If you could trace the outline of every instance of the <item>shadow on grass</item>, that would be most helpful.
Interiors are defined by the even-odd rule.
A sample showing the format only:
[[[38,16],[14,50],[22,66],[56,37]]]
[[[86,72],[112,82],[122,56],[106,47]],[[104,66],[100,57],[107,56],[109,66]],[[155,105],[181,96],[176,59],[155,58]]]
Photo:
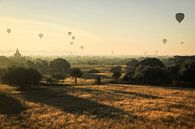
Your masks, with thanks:
[[[5,95],[1,93],[0,94],[0,114],[9,115],[19,114],[20,113],[26,109],[23,104],[19,103],[21,102],[16,99],[7,95]]]
[[[38,88],[40,89],[36,89],[23,92],[23,96],[26,97],[24,98],[30,101],[35,102],[46,104],[51,106],[59,108],[65,112],[70,113],[77,114],[95,115],[97,119],[98,118],[105,118],[116,119],[120,119],[122,115],[130,115],[132,118],[133,116],[122,110],[114,107],[99,103],[96,102],[91,100],[77,97],[67,94],[66,92],[61,89],[55,90],[57,89],[47,88]]]
[[[103,94],[108,93],[117,94],[121,94],[125,95],[123,94],[132,95],[139,97],[147,99],[163,99],[163,97],[156,96],[152,95],[146,94],[135,92],[130,92],[119,90],[110,90],[106,91],[100,90],[96,90],[88,88],[76,88],[68,87],[66,88],[72,91],[79,91],[86,92],[94,94]]]
[[[149,99],[163,99],[163,97],[161,97],[153,95],[146,94],[135,92],[129,92],[117,90],[113,90],[113,92],[123,94],[134,95],[142,98]]]

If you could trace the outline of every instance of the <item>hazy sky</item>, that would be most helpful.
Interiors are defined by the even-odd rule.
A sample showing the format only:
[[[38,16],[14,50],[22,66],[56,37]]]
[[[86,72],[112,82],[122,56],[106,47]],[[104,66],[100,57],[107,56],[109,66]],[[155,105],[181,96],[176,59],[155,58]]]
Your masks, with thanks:
[[[155,54],[157,50],[159,55],[174,55],[178,54],[183,55],[188,55],[195,54],[195,0],[0,0],[0,53],[18,48],[23,51],[27,55],[46,54],[50,53],[55,54],[68,54],[71,52],[79,54],[94,54],[109,55],[113,50],[116,55],[143,55],[145,51],[149,55]],[[178,12],[182,12],[187,15],[181,25],[176,20],[174,15]],[[70,31],[77,37],[73,46],[70,45],[71,40],[66,33]],[[168,42],[165,46],[162,42],[164,38],[168,38]],[[44,37],[40,40],[38,36],[39,33],[43,33]],[[11,28],[12,31],[9,35],[6,31],[7,28]],[[80,50],[80,46],[84,46],[84,50]],[[181,45],[182,40],[185,44]]]

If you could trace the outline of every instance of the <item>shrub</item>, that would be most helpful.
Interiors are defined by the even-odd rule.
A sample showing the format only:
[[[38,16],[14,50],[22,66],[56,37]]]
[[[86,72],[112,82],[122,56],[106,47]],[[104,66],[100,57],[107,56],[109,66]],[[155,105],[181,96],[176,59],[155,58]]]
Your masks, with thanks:
[[[112,76],[115,80],[116,83],[118,83],[118,80],[121,76],[122,71],[122,67],[120,66],[116,66],[112,68],[111,69],[110,71],[112,72]]]
[[[2,81],[5,83],[13,85],[18,86],[21,88],[31,87],[29,86],[33,85],[38,85],[40,83],[42,75],[41,77],[41,75],[38,71],[33,69],[19,68],[8,68],[8,69],[2,77]]]
[[[91,69],[87,72],[90,73],[100,73],[100,71],[96,69]]]

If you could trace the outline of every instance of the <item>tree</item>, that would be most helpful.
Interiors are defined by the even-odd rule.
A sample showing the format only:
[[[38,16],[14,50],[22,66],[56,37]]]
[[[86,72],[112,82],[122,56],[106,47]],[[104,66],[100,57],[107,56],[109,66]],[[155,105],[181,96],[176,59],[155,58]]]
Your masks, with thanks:
[[[71,67],[69,62],[64,59],[60,58],[56,59],[52,61],[51,62],[49,66],[50,71],[50,75],[55,79],[56,79],[56,82],[59,82],[59,80],[64,79],[67,75],[68,77],[69,70],[70,72],[70,67]]]
[[[59,73],[55,72],[57,73],[51,73],[51,77],[55,80],[53,81],[56,82],[57,84],[61,81],[59,80],[63,80],[66,76],[65,74]]]
[[[136,68],[134,73],[132,77],[134,81],[139,82],[137,83],[141,83],[158,84],[167,83],[169,81],[169,77],[166,75],[168,75],[167,73],[167,69],[165,68],[156,67],[146,66],[140,66],[142,65],[139,66]]]
[[[8,58],[4,56],[0,56],[0,67],[4,67],[4,68],[9,66],[11,64],[11,60]]]
[[[48,69],[49,65],[47,61],[39,59],[38,58],[35,62],[35,66],[38,71],[43,75],[45,75],[48,71]]]
[[[111,69],[110,71],[112,72],[112,76],[115,80],[116,83],[118,83],[118,79],[121,77],[122,67],[120,66],[116,66],[112,68]]]
[[[32,85],[37,85],[37,87],[40,82],[42,77],[40,73],[37,70],[33,69],[20,68],[19,66],[18,68],[14,67],[12,68],[8,68],[8,69],[2,77],[2,81],[5,83],[7,83],[13,85],[18,86],[23,89],[24,89],[31,86]]]
[[[139,62],[139,65],[145,66],[158,67],[164,67],[166,66],[162,63],[163,62],[156,58],[145,58]]]
[[[75,78],[75,83],[77,86],[77,78],[78,78],[82,77],[83,73],[82,72],[79,68],[72,68],[70,72],[70,75]]]
[[[87,72],[90,73],[100,73],[100,71],[96,69],[91,69]]]
[[[60,72],[64,71],[64,72],[69,70],[70,68],[70,63],[64,59],[60,58],[59,58],[57,59],[56,59],[52,61],[51,62],[49,66],[49,67],[51,71]]]
[[[101,79],[102,81],[101,76],[97,76],[96,78],[96,82],[95,83],[99,85],[100,83],[101,85]]]
[[[132,58],[134,59],[132,59],[129,61],[128,62],[126,65],[127,67],[127,71],[133,71],[135,68],[139,63],[136,59]]]
[[[181,80],[183,81],[190,82],[190,84],[193,84],[194,86],[195,82],[195,61],[189,60],[188,60],[184,62],[181,67],[179,71],[179,75]]]

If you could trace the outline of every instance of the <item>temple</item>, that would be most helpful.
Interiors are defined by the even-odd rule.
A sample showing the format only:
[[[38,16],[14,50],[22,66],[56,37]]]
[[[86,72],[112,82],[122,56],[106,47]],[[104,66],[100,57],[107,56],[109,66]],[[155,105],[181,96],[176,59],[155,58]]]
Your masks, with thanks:
[[[13,58],[17,59],[21,59],[22,57],[22,56],[19,51],[17,47],[17,49],[15,53]]]
[[[9,57],[12,59],[16,61],[24,61],[24,59],[25,59],[19,51],[18,47],[16,50],[16,51],[13,56]]]

